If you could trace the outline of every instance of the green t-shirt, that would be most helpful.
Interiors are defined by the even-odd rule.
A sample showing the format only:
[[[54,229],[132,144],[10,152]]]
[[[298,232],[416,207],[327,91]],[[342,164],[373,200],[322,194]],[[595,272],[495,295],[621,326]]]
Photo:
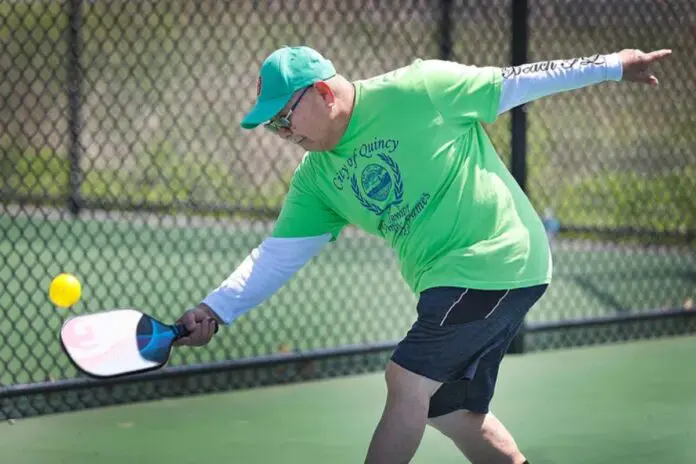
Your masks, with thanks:
[[[548,241],[541,219],[496,152],[481,123],[495,121],[501,92],[502,76],[499,68],[467,66],[441,60],[417,60],[410,65],[376,77],[356,82],[355,106],[347,129],[338,146],[330,152],[308,152],[294,173],[287,196],[272,235],[276,237],[305,237],[331,233],[334,241],[346,225],[353,225],[382,238],[395,250],[403,278],[415,293],[437,286],[456,286],[483,289],[503,289],[524,287],[550,282],[552,267]]]

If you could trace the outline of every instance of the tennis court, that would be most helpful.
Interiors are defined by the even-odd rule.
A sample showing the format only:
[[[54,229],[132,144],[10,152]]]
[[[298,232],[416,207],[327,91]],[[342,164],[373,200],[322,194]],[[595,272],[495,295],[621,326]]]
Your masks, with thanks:
[[[270,463],[360,463],[382,409],[385,390],[381,373],[328,380],[137,404],[34,418],[0,424],[0,447],[3,451],[3,462],[18,464],[75,464],[139,462],[175,464],[209,462]],[[668,463],[672,464],[696,462],[696,370],[692,369],[696,337],[677,338],[514,356],[504,362],[494,410],[514,433],[533,464],[570,463]],[[413,463],[464,463],[448,440],[429,428]]]
[[[9,336],[0,349],[0,358],[8,367],[0,376],[0,383],[8,384],[74,377],[75,371],[59,348],[57,337],[59,327],[67,315],[116,307],[137,307],[169,322],[222,281],[266,234],[267,223],[239,223],[235,225],[165,225],[105,218],[68,220],[31,215],[20,216],[0,215],[0,256],[4,261],[0,274],[6,290],[0,297],[0,306],[6,312],[0,327]],[[170,364],[192,363],[241,358],[277,353],[280,345],[291,352],[400,339],[413,321],[415,300],[402,281],[391,252],[375,239],[350,232],[331,246],[266,303],[247,314],[210,344],[210,349],[200,350],[185,358],[177,353]],[[664,308],[680,308],[686,299],[696,297],[696,254],[695,250],[571,244],[560,244],[555,251],[554,283],[528,319],[533,322],[628,313]],[[71,311],[56,309],[48,299],[47,290],[51,278],[60,272],[72,272],[82,280],[83,298]]]
[[[381,368],[389,353],[375,349],[402,338],[415,319],[415,299],[401,278],[393,252],[377,239],[349,229],[269,300],[220,332],[207,347],[175,349],[167,369],[146,380],[89,386],[60,349],[59,330],[66,317],[113,308],[137,308],[170,323],[217,286],[270,231],[271,221],[253,219],[278,209],[302,150],[292,151],[282,139],[243,131],[237,124],[257,91],[259,59],[279,46],[303,43],[323,51],[350,80],[373,76],[427,57],[481,66],[584,57],[627,48],[673,48],[674,57],[656,70],[661,85],[655,89],[609,83],[543,98],[512,109],[484,129],[539,213],[550,211],[562,222],[561,240],[554,243],[554,282],[526,320],[535,326],[524,338],[526,353],[505,359],[494,407],[532,463],[696,463],[696,337],[696,217],[692,193],[696,187],[693,74],[696,13],[694,0],[567,1],[415,2],[395,8],[393,2],[324,8],[322,2],[275,2],[269,10],[256,1],[204,2],[0,2],[0,66],[5,72],[0,139],[0,464],[205,463],[361,463],[387,395]],[[62,272],[74,273],[82,283],[82,299],[73,309],[55,309],[46,292],[53,277]],[[414,464],[465,462],[446,438],[428,428]]]

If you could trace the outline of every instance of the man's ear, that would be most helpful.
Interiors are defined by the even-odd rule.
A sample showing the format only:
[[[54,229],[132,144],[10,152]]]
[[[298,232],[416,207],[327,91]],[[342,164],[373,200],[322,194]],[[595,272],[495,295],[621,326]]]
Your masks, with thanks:
[[[319,81],[314,84],[315,88],[324,101],[325,105],[329,108],[333,107],[335,105],[335,101],[336,97],[335,94],[331,88],[325,81]]]

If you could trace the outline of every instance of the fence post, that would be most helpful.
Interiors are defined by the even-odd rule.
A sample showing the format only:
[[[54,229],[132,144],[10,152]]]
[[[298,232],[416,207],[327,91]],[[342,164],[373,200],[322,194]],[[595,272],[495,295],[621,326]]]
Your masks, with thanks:
[[[81,91],[83,76],[81,65],[82,43],[82,0],[69,0],[68,47],[67,90],[68,95],[70,143],[69,150],[69,185],[70,191],[68,199],[68,209],[74,215],[78,215],[82,204],[81,193],[82,173],[80,164],[81,160],[81,149],[80,140],[81,122],[80,118],[81,112]]]
[[[512,109],[511,114],[511,173],[523,190],[527,193],[526,178],[527,124],[526,109],[524,105]],[[511,66],[524,65],[528,60],[529,32],[529,11],[528,0],[513,0],[511,6],[512,22],[511,45]],[[510,353],[524,353],[524,335],[526,331],[526,322],[522,327],[510,346]]]
[[[452,0],[441,0],[441,11],[439,32],[440,58],[443,60],[450,60],[452,56],[453,43],[452,38]]]

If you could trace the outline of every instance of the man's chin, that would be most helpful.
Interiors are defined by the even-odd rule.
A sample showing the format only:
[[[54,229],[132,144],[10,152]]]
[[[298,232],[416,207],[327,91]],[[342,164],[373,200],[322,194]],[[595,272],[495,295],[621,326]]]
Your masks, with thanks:
[[[305,139],[305,140],[302,141],[298,143],[299,146],[308,151],[320,151],[321,147],[319,143]]]

